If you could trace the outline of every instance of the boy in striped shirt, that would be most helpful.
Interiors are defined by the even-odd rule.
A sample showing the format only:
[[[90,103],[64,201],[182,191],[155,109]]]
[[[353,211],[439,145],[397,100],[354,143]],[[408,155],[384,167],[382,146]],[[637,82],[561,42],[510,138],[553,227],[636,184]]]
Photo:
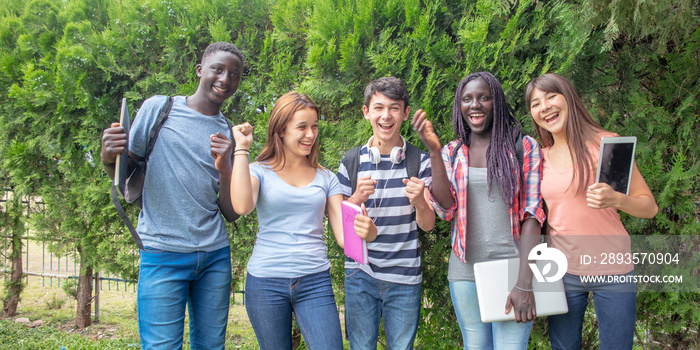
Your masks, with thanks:
[[[435,223],[435,214],[430,204],[428,187],[431,182],[430,158],[427,153],[416,149],[420,154],[420,164],[417,176],[408,176],[406,152],[408,145],[400,134],[401,124],[409,118],[408,94],[405,84],[397,78],[385,77],[371,82],[365,89],[363,110],[364,116],[372,125],[373,135],[365,145],[360,146],[359,163],[356,179],[356,188],[353,190],[348,172],[347,155],[342,161],[337,174],[343,193],[347,200],[359,205],[364,202],[369,216],[375,221],[378,231],[376,240],[367,244],[369,264],[362,265],[349,258],[345,262],[346,321],[347,331],[351,349],[376,349],[380,322],[383,316],[388,349],[412,349],[419,323],[421,303],[421,275],[420,250],[417,234],[418,227],[425,231],[431,230]]]

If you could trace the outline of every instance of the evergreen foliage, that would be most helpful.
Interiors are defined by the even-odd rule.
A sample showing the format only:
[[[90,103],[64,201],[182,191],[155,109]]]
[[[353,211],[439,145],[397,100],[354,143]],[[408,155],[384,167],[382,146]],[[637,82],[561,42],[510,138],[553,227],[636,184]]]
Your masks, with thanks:
[[[194,70],[206,45],[214,41],[231,41],[241,49],[245,57],[245,73],[238,91],[222,110],[235,124],[246,120],[256,126],[253,153],[258,153],[264,141],[267,118],[276,98],[293,89],[309,94],[321,107],[320,139],[322,164],[335,172],[346,149],[367,141],[372,129],[362,116],[363,88],[372,80],[389,74],[405,80],[410,92],[412,112],[422,107],[433,121],[443,144],[455,138],[450,115],[456,84],[470,72],[489,70],[501,80],[509,104],[528,133],[533,129],[522,94],[529,79],[551,70],[571,78],[594,117],[609,131],[639,137],[636,162],[658,201],[660,212],[653,220],[621,216],[632,235],[697,235],[699,231],[700,126],[698,101],[700,72],[700,27],[697,1],[591,0],[385,0],[125,0],[118,2],[103,0],[4,0],[0,26],[0,184],[20,196],[40,196],[46,203],[46,210],[19,219],[30,224],[55,252],[78,251],[81,266],[97,268],[130,278],[136,277],[138,254],[127,231],[114,211],[109,196],[109,182],[99,161],[101,131],[117,118],[121,97],[126,97],[133,112],[152,94],[192,94],[198,85]],[[439,222],[431,232],[421,233],[424,281],[423,315],[416,345],[427,348],[458,348],[461,338],[450,300],[446,276],[449,241],[449,223]],[[699,334],[685,331],[700,325],[700,298],[697,293],[639,293],[637,316],[641,343],[658,342],[683,349],[698,341]],[[251,253],[257,227],[254,214],[230,224],[235,291],[243,289],[245,265]],[[340,306],[344,300],[342,284],[344,255],[327,231],[333,278]],[[544,322],[538,318],[531,339],[531,346],[547,346]],[[1,206],[0,227],[7,227],[16,219],[10,204]],[[596,326],[590,316],[585,339],[594,348]],[[406,122],[402,130],[410,143],[423,147]],[[138,212],[130,205],[129,214],[135,219]]]

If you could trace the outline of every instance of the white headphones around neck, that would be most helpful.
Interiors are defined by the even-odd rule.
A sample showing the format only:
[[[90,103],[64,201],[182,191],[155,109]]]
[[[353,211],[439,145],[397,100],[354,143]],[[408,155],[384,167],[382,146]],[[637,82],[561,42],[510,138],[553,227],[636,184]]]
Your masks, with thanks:
[[[402,147],[394,146],[390,154],[390,159],[393,164],[398,164],[402,162],[405,158],[406,143],[405,139],[401,136],[402,141],[403,143]],[[373,164],[379,164],[381,160],[381,155],[379,149],[371,146],[372,142],[373,136],[369,139],[368,144],[370,163]]]

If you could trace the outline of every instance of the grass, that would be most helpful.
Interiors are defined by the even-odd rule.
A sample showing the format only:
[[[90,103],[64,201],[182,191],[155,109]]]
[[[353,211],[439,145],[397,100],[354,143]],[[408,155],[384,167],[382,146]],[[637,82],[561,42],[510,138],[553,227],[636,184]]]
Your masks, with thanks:
[[[79,349],[139,349],[140,345],[137,340],[131,339],[98,339],[94,340],[73,332],[64,332],[50,326],[45,326],[34,328],[29,328],[25,325],[19,324],[15,324],[13,320],[4,319],[0,321],[0,349],[26,350],[43,349],[64,349],[68,350]]]
[[[93,349],[140,349],[136,310],[136,294],[134,285],[121,283],[103,281],[100,293],[100,314],[99,321],[84,329],[78,329],[74,321],[76,309],[75,299],[68,296],[66,280],[52,279],[35,276],[30,276],[23,280],[25,287],[22,293],[16,316],[4,320],[0,315],[0,350],[11,349],[50,349],[54,350]],[[225,345],[225,349],[259,349],[255,335],[249,322],[241,294],[237,294],[231,300]],[[78,266],[67,256],[58,261],[55,257],[43,253],[45,249],[40,243],[29,240],[24,262],[27,272],[42,272],[63,275],[75,275]],[[43,320],[45,325],[35,328],[30,328],[23,324],[14,324],[15,318],[27,318],[31,321]],[[186,316],[183,349],[189,349],[189,337],[188,320]],[[93,303],[93,321],[94,319],[95,303]],[[299,349],[307,349],[303,343]],[[346,340],[345,349],[349,348]]]
[[[50,349],[54,350],[93,349],[140,349],[136,316],[136,294],[130,284],[125,288],[123,282],[118,292],[113,282],[109,291],[105,282],[100,293],[100,321],[84,329],[77,329],[74,322],[75,312],[75,300],[71,298],[59,287],[55,278],[52,287],[46,278],[43,286],[41,277],[30,276],[22,295],[22,300],[18,306],[18,311],[16,317],[0,320],[0,350],[8,349]],[[236,299],[237,303],[231,302],[226,339],[226,349],[258,349],[257,341],[248,320],[244,305],[240,304],[241,296],[237,294]],[[42,319],[45,325],[31,329],[23,324],[14,324],[15,318],[27,318],[31,321]],[[189,333],[187,318],[185,322],[184,349],[189,349]]]
[[[61,309],[65,304],[66,303],[66,299],[62,298],[55,293],[52,293],[51,297],[49,297],[46,301],[45,299],[45,304],[48,309],[51,310]]]

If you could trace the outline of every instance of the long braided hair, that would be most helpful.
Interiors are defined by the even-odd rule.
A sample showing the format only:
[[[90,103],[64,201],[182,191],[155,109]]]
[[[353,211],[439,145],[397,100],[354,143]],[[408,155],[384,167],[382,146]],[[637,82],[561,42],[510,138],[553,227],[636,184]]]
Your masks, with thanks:
[[[461,108],[461,103],[463,91],[468,82],[481,78],[485,80],[489,86],[493,104],[493,115],[492,136],[486,153],[487,163],[487,181],[490,198],[493,179],[495,179],[498,185],[499,191],[505,204],[509,206],[512,204],[520,185],[521,171],[519,164],[515,156],[515,144],[521,129],[520,124],[509,110],[501,84],[495,76],[488,72],[477,72],[468,75],[460,81],[457,87],[453,107],[453,125],[456,132],[465,146],[470,147],[470,137],[471,131],[464,121]]]

